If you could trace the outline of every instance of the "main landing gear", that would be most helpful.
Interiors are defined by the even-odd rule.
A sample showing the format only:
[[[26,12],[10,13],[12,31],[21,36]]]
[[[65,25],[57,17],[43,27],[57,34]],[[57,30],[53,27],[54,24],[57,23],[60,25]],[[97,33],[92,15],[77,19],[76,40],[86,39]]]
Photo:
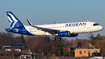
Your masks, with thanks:
[[[50,37],[48,36],[46,36],[47,41],[49,42],[50,41]]]
[[[61,41],[61,37],[55,36],[53,36],[53,41],[59,40],[60,41]],[[47,41],[49,42],[50,41],[50,37],[48,36],[46,36]]]
[[[53,38],[53,42],[54,41],[58,40],[61,41],[61,37],[56,36]]]

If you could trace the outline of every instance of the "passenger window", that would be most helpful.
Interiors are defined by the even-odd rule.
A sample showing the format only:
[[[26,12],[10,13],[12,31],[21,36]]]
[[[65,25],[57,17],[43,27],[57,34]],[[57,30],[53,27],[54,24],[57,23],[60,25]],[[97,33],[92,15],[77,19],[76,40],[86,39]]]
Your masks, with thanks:
[[[100,24],[96,23],[94,24],[92,25],[95,26],[96,26]]]

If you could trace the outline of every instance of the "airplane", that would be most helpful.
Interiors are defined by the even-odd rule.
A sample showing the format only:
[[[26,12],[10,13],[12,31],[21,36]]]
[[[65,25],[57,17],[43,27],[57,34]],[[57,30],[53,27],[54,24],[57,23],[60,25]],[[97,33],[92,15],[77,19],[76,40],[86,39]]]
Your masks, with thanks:
[[[8,28],[4,29],[8,32],[10,32],[26,35],[30,35],[34,36],[39,35],[44,36],[48,36],[52,35],[53,37],[54,42],[56,39],[56,37],[59,37],[58,40],[61,40],[61,37],[77,37],[79,33],[87,33],[96,32],[101,30],[104,28],[102,26],[95,22],[88,22],[90,21],[82,22],[76,22],[62,23],[51,24],[39,25],[33,25],[28,19],[27,21],[29,25],[27,26],[21,23],[21,22],[11,11],[7,11],[6,13],[9,21],[10,27],[11,28]]]

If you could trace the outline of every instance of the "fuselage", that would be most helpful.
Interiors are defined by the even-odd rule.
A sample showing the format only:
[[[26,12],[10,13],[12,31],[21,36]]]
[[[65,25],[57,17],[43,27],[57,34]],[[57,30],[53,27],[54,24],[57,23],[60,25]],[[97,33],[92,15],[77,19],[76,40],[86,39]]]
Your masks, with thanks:
[[[37,25],[34,26],[36,26],[46,28],[57,30],[60,30],[60,32],[65,31],[70,31],[70,33],[83,33],[94,32],[99,31],[103,29],[103,27],[97,23],[93,22],[73,22],[69,23],[65,23],[53,24]],[[49,33],[41,30],[39,30],[36,28],[29,26],[25,26],[26,30],[30,32],[31,34],[36,35],[53,35]]]

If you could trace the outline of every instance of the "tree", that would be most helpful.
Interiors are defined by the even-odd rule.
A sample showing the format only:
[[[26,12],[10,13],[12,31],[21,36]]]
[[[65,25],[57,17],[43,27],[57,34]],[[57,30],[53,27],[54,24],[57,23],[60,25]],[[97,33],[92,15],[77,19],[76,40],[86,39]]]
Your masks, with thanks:
[[[85,45],[85,44],[89,42],[89,40],[85,39],[77,39],[75,40],[74,41],[72,47],[77,47],[79,41],[80,43],[81,41],[81,47]]]
[[[67,56],[67,52],[63,51],[63,56],[66,57]]]
[[[96,37],[96,39],[99,39],[101,35],[99,33]]]
[[[12,57],[14,58],[14,56],[16,53],[15,48],[12,48],[10,52]]]
[[[95,45],[97,40],[102,40],[102,38],[100,34],[96,34],[98,35],[95,37],[92,35],[90,41],[91,44],[94,45]]]
[[[101,48],[102,44],[103,44],[103,40],[97,40],[95,45],[93,46],[96,48]]]
[[[61,54],[60,50],[58,51],[57,52],[57,56],[61,56]]]
[[[78,42],[77,47],[80,48],[81,46],[81,42]]]
[[[24,43],[25,45],[25,42],[23,34],[21,34],[21,43]]]
[[[27,44],[25,44],[29,50],[33,45],[35,41],[36,37],[37,36],[26,36],[24,37],[25,39],[25,43]]]
[[[104,58],[105,56],[105,41],[104,41],[101,47],[101,53]]]
[[[26,50],[22,50],[21,53],[23,55],[27,54],[26,53]]]
[[[8,43],[12,43],[14,38],[14,34],[12,33],[10,33],[6,32],[8,33],[2,32],[0,32],[0,46],[1,48],[2,44]]]
[[[74,55],[74,51],[70,51],[69,54],[70,57],[73,57]]]
[[[93,33],[90,39],[90,42],[93,46],[95,43],[96,37],[94,37]]]
[[[49,58],[51,55],[52,57],[53,51],[50,51],[48,54]]]

